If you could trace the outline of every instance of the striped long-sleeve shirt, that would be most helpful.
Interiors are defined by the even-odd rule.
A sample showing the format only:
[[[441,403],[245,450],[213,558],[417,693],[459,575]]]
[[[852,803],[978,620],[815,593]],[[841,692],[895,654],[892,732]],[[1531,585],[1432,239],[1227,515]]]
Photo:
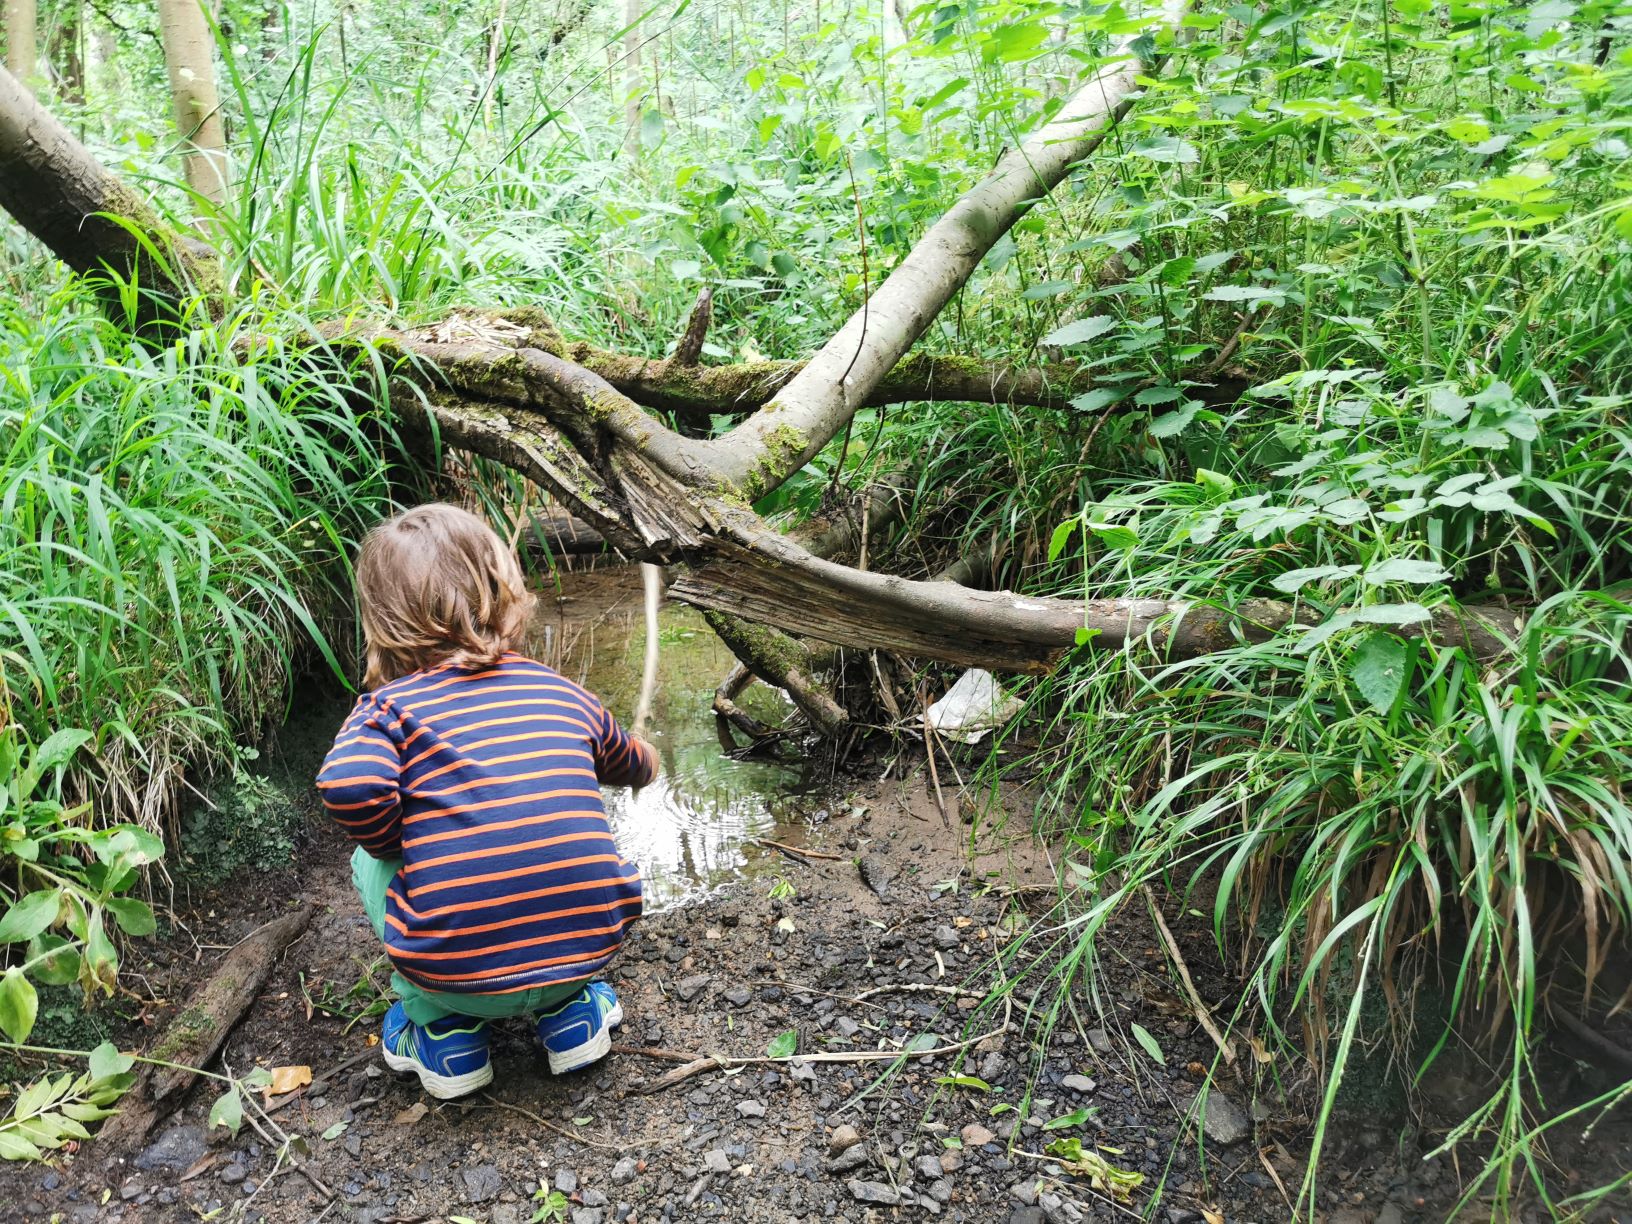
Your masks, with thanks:
[[[340,731],[317,780],[326,807],[351,838],[376,857],[403,859],[386,901],[386,944],[394,969],[426,990],[494,995],[590,978],[617,952],[624,930],[642,912],[639,869],[617,853],[603,805],[599,785],[645,785],[657,775],[656,753],[623,730],[595,697],[544,665],[513,653],[483,669],[445,667],[411,674],[363,695]]]

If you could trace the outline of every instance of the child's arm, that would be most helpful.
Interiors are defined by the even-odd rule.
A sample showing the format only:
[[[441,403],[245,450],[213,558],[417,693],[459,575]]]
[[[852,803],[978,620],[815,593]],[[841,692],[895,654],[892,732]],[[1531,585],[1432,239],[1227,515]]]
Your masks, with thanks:
[[[648,785],[656,778],[658,771],[657,753],[649,744],[626,731],[604,707],[598,707],[599,725],[594,747],[597,777],[602,784],[641,787]]]
[[[348,836],[376,858],[394,858],[400,855],[401,829],[400,787],[401,757],[399,748],[386,729],[390,715],[370,697],[364,696],[344,724],[319,773],[317,784],[326,809]]]

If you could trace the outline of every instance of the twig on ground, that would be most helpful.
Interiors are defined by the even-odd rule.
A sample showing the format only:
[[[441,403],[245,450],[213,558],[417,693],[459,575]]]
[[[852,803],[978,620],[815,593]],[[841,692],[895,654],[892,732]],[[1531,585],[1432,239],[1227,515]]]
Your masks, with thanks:
[[[674,1051],[614,1045],[612,1052],[671,1061],[685,1060],[684,1064],[642,1088],[643,1094],[654,1094],[711,1070],[727,1070],[738,1066],[802,1063],[858,1063],[882,1061],[901,1061],[938,1057],[962,1051],[1008,1031],[1012,1015],[1012,1000],[1006,992],[1003,996],[1004,1014],[1002,1023],[996,1028],[966,1040],[926,1049],[830,1051],[780,1056],[689,1055]],[[982,994],[955,987],[917,984],[875,987],[856,997],[859,1002],[879,994],[894,993],[927,992],[983,998]]]
[[[797,859],[819,859],[833,861],[844,861],[847,855],[819,851],[804,847],[795,847],[765,838],[753,838],[752,844],[772,849]]]
[[[621,1153],[629,1149],[616,1145],[594,1140],[541,1116],[534,1112],[512,1103],[500,1100],[487,1093],[483,1093],[483,1097],[489,1104],[484,1106],[479,1104],[475,1108],[497,1108],[517,1114],[565,1138],[584,1146],[610,1152]]]
[[[318,1192],[332,1201],[336,1193],[320,1179],[293,1150],[294,1139],[277,1124],[261,1106],[252,1093],[240,1092],[239,1096],[245,1107],[243,1117],[260,1136],[270,1145],[279,1147],[285,1153],[292,1167],[303,1175]],[[223,1062],[223,1068],[231,1078],[236,1079],[230,1067]]]
[[[1277,1188],[1289,1209],[1296,1215],[1296,1209],[1281,1178],[1268,1158],[1265,1149],[1257,1148],[1259,1158],[1265,1170]]]
[[[1090,1187],[1078,1187],[1085,1188],[1091,1197],[1108,1205],[1118,1211],[1135,1219],[1143,1221],[1144,1216],[1112,1198]],[[1057,1162],[1058,1157],[1016,1149],[1014,1154],[1029,1159],[1040,1162]]]
[[[1194,985],[1185,960],[1173,935],[1167,925],[1155,897],[1148,885],[1142,885],[1141,889],[1147,901],[1155,924],[1174,962],[1196,1019],[1216,1045],[1227,1064],[1233,1065],[1235,1054],[1233,1046],[1217,1028]]]

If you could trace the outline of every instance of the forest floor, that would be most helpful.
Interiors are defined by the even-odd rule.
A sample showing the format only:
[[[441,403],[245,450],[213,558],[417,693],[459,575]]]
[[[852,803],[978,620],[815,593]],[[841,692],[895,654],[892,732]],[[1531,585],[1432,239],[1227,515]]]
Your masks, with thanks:
[[[1071,934],[1059,925],[1056,863],[1031,834],[1024,794],[1008,793],[996,820],[940,810],[930,781],[917,773],[904,780],[847,783],[846,800],[779,825],[778,834],[830,859],[762,849],[724,883],[645,916],[609,973],[626,1011],[620,1050],[594,1069],[551,1078],[522,1021],[494,1025],[495,1084],[470,1099],[442,1104],[382,1067],[365,1010],[387,978],[349,878],[348,847],[303,785],[289,790],[307,826],[293,863],[239,872],[214,891],[176,894],[171,938],[136,945],[147,1023],[118,1035],[123,1048],[147,1045],[229,947],[302,901],[316,913],[226,1043],[221,1061],[240,1076],[254,1067],[309,1066],[313,1082],[274,1103],[277,1125],[304,1140],[306,1177],[247,1125],[236,1136],[206,1127],[214,1089],[206,1083],[133,1154],[101,1153],[93,1143],[58,1167],[0,1167],[0,1221],[323,1221],[520,1223],[561,1218],[575,1224],[730,1218],[739,1221],[941,1219],[1035,1224],[1139,1218],[1183,1222],[1287,1220],[1312,1125],[1308,1078],[1300,1063],[1256,1057],[1246,1033],[1234,1033],[1236,1057],[1200,1108],[1195,1098],[1218,1053],[1178,985],[1160,932],[1146,912],[1127,910],[1102,941],[1097,1008],[1080,982],[1062,993],[1056,971]],[[1328,1142],[1318,1201],[1328,1224],[1385,1224],[1444,1218],[1458,1190],[1452,1162],[1422,1159],[1435,1139],[1365,1085]],[[1223,972],[1201,905],[1167,900],[1162,909],[1201,998],[1226,1011],[1240,987]],[[1043,1152],[1066,1136],[1143,1180],[1121,1201]],[[755,1057],[791,1029],[807,1062],[753,1063],[665,1082],[682,1063],[639,1051]],[[290,779],[308,778],[330,721],[280,748]],[[1589,1174],[1624,1168],[1632,1153],[1626,1127],[1600,1135]],[[560,1214],[537,1214],[542,1181],[568,1198]],[[951,1052],[907,1059],[901,1052],[930,1045]],[[845,1061],[883,1049],[886,1059]]]

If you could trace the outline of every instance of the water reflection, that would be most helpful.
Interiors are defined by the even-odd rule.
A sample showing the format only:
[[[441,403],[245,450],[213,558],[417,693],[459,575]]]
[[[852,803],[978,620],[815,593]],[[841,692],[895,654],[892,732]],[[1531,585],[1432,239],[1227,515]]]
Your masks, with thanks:
[[[808,789],[808,770],[765,760],[737,761],[722,754],[712,711],[713,689],[735,661],[696,612],[680,604],[665,603],[660,614],[660,673],[648,733],[664,766],[658,782],[642,791],[608,790],[606,803],[621,850],[642,866],[650,910],[670,905],[737,875],[756,853],[744,844],[754,836],[776,836],[779,799]],[[560,586],[542,589],[530,643],[532,653],[595,692],[622,721],[630,719],[638,694],[644,638],[638,568],[621,568],[560,576]],[[762,720],[779,723],[788,713],[781,693],[756,685],[744,702]]]

